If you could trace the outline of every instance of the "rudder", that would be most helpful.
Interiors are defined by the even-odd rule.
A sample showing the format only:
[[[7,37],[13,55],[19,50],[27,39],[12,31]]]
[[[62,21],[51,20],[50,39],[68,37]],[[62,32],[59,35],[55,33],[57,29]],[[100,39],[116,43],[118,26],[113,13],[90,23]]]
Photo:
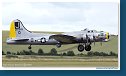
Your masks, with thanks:
[[[29,33],[32,33],[25,28],[20,20],[17,19],[11,22],[10,30],[10,34],[9,36],[10,38],[23,37],[28,37]]]

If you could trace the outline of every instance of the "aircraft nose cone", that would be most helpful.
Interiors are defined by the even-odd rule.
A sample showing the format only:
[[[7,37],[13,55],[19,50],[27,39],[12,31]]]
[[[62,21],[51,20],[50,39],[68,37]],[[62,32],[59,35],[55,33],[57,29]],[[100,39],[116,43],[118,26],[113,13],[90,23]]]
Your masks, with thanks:
[[[110,33],[106,32],[106,39],[109,39],[109,34]]]

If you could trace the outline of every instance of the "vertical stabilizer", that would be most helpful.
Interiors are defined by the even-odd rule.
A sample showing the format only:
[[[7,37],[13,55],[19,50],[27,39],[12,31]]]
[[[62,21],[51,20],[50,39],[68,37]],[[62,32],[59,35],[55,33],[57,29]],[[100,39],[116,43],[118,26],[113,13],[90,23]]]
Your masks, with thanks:
[[[20,20],[16,19],[17,20],[12,21],[10,27],[10,31],[9,38],[16,38],[16,37],[20,38],[24,37],[28,37],[31,32],[29,31],[25,28]]]

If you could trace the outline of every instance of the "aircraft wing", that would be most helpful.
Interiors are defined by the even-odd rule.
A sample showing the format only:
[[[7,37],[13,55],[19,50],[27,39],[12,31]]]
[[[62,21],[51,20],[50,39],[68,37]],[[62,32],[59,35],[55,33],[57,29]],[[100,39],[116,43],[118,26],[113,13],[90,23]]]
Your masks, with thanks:
[[[13,39],[13,41],[28,41],[30,39]]]
[[[48,38],[50,39],[54,39],[61,43],[72,43],[76,42],[76,37],[71,36],[67,35],[59,34],[57,35],[53,35]]]

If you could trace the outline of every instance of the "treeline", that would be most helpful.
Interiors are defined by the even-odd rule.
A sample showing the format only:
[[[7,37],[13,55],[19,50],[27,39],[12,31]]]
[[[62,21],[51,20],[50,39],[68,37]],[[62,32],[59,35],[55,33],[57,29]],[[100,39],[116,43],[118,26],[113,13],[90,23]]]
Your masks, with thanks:
[[[87,54],[85,54],[81,53],[76,55],[81,56],[114,56],[118,57],[118,54],[115,53],[111,51],[109,53],[101,52],[96,52],[90,51],[92,52],[87,52]]]
[[[3,51],[2,50],[2,55],[37,55],[50,56],[75,56],[75,53],[73,51],[69,51],[59,54],[58,54],[56,49],[54,48],[51,49],[50,52],[46,53],[43,51],[44,50],[40,48],[40,50],[39,48],[37,53],[31,50],[27,51],[28,50],[17,51],[17,53],[12,52],[8,51],[6,53]]]
[[[33,50],[25,51],[27,50],[17,51],[17,53],[12,52],[8,51],[6,53],[3,51],[2,50],[2,55],[36,55],[49,56],[117,56],[119,55],[113,52],[112,51],[108,53],[102,52],[95,52],[91,51],[86,53],[87,54],[81,53],[80,53],[76,55],[74,52],[75,51],[69,51],[58,54],[56,49],[54,48],[51,49],[50,52],[46,53],[43,51],[44,50],[40,48],[40,50],[39,48],[37,52],[31,51]]]

